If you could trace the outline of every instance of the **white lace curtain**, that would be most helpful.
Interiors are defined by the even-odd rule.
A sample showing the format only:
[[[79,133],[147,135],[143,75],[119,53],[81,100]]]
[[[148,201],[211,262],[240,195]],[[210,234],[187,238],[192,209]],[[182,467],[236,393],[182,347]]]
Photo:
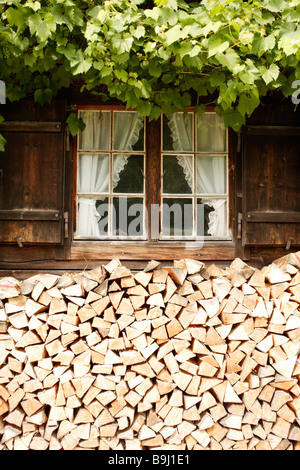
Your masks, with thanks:
[[[78,190],[79,194],[100,193],[106,193],[109,189],[109,155],[80,154],[78,161]],[[93,238],[99,236],[98,223],[100,216],[96,209],[96,199],[85,197],[78,197],[78,235]]]
[[[196,156],[197,160],[196,169],[197,193],[208,194],[226,194],[226,160],[224,156],[213,155],[215,156]],[[197,127],[197,151],[202,152],[224,152],[226,148],[225,139],[224,126],[220,117],[214,114],[204,114]],[[189,152],[193,150],[193,137],[192,114],[173,114],[168,119],[168,124],[171,131],[173,142],[173,149],[182,152]],[[202,203],[212,207],[213,211],[209,212],[208,233],[212,236],[219,237],[227,235],[227,221],[226,200],[222,199],[203,197]],[[182,166],[186,180],[193,192],[194,178],[194,170],[193,159],[183,155],[177,155],[177,162]]]
[[[96,200],[104,200],[104,197],[92,198],[87,195],[92,194],[109,193],[109,159],[109,154],[92,154],[83,152],[86,150],[110,150],[111,137],[110,132],[111,127],[110,122],[110,112],[103,112],[84,112],[81,116],[86,126],[85,130],[80,134],[79,141],[78,176],[78,213],[77,234],[82,237],[93,238],[99,238],[99,231],[98,224],[100,216],[96,209]],[[127,162],[130,154],[121,154],[117,151],[123,151],[130,152],[138,140],[140,132],[143,127],[143,120],[137,113],[127,112],[115,112],[114,117],[113,150],[117,150],[113,160],[112,176],[113,190],[117,185],[120,178],[120,174]]]

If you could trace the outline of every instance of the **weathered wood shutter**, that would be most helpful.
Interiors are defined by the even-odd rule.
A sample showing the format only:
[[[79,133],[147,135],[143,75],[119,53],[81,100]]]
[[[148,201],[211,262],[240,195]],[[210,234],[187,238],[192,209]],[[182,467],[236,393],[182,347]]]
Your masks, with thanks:
[[[243,233],[242,238],[244,246],[251,245],[261,245],[284,246],[288,249],[294,245],[300,245],[300,141],[300,127],[278,126],[262,126],[252,125],[245,128],[244,133],[243,186]]]
[[[1,110],[4,114],[5,120],[0,129],[7,141],[5,152],[0,154],[0,239],[1,243],[35,244],[61,244],[63,240],[64,219],[63,215],[64,155],[64,134],[65,106],[63,101],[55,101],[52,105],[39,106],[30,101],[26,101],[13,105],[8,105]]]

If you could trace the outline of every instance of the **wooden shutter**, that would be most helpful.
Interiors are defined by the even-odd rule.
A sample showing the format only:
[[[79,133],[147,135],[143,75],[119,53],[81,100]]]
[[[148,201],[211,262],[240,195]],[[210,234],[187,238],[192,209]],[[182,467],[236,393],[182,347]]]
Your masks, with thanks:
[[[43,243],[50,244],[61,244],[63,240],[63,228],[64,224],[63,215],[64,153],[64,131],[65,109],[64,102],[58,101],[42,107],[26,100],[16,105],[8,105],[2,110],[6,120],[0,127],[0,129],[7,141],[5,152],[0,154],[0,243],[37,244]]]
[[[300,171],[300,128],[283,126],[255,126],[246,126],[244,136],[245,140],[243,168],[243,245],[261,245],[284,246],[289,247],[295,245],[300,245],[300,183],[299,179]]]

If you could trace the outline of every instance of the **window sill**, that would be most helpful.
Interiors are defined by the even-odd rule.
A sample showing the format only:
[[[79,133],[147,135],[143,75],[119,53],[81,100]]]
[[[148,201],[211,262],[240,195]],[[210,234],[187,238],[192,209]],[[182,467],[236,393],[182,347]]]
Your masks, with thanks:
[[[149,260],[153,259],[158,260],[170,260],[188,258],[193,258],[207,260],[233,260],[235,257],[235,244],[231,241],[205,241],[204,243],[192,241],[181,242],[173,241],[159,241],[155,242],[141,241],[83,241],[74,240],[71,246],[71,260],[80,260],[90,258],[94,261],[111,259],[115,257],[121,260]]]

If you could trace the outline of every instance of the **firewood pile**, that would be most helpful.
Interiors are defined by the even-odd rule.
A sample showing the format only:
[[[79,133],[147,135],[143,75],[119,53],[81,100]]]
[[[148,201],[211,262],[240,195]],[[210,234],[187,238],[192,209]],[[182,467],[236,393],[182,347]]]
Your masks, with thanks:
[[[163,267],[156,261],[149,262],[143,271],[133,272],[114,259],[107,264],[91,271],[65,275],[39,274],[21,282],[9,276],[0,280],[0,450],[69,450],[88,449],[111,450],[150,450],[159,449],[190,450],[213,449],[300,450],[300,256],[300,252],[286,256],[258,271],[237,258],[226,270],[189,259],[175,261],[171,267]]]

